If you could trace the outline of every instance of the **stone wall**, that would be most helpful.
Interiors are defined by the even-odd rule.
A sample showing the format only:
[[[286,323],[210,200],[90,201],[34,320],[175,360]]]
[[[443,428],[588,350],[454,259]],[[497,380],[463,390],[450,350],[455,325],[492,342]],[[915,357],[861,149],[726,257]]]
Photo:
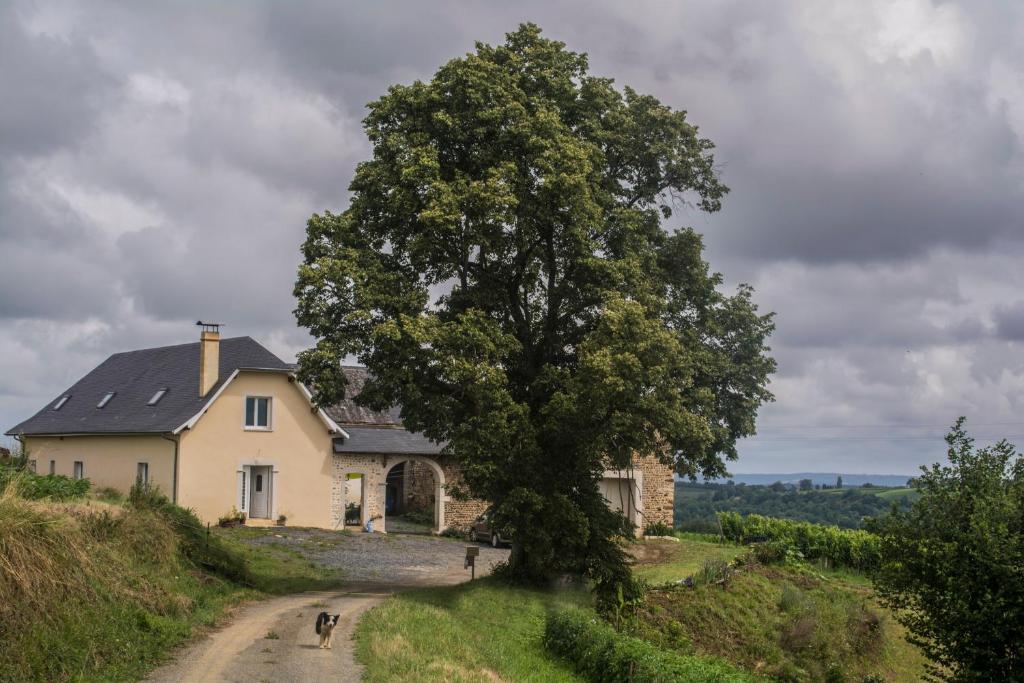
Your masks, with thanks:
[[[453,528],[463,531],[468,531],[469,527],[489,506],[489,502],[479,499],[457,500],[450,495],[446,507],[446,517],[445,524],[447,528]],[[445,476],[446,483],[450,486],[462,485],[463,481],[459,466],[450,458],[446,458],[440,463]]]
[[[675,485],[673,471],[671,466],[663,463],[653,456],[647,456],[634,459],[634,468],[643,472],[641,492],[642,503],[641,528],[653,523],[659,522],[671,527],[674,519],[674,503]]]
[[[404,462],[405,478],[404,486],[405,504],[406,510],[433,509],[435,505],[435,492],[436,486],[433,472],[430,467],[421,462],[413,461]]]
[[[362,522],[383,512],[383,500],[379,500],[378,492],[384,479],[383,457],[378,455],[335,455],[332,459],[331,511],[331,517],[335,525],[341,526],[341,520],[344,514],[346,495],[347,473],[363,473],[362,483],[365,503],[362,513]]]
[[[346,455],[333,455],[331,513],[335,524],[344,513],[346,474],[362,472],[365,501],[362,521],[384,513],[384,502],[381,493],[387,467],[401,461],[398,456],[368,455]],[[675,489],[672,468],[653,457],[636,458],[634,469],[642,474],[640,497],[637,507],[639,512],[638,533],[648,524],[660,522],[670,526],[673,522]],[[436,505],[434,474],[430,466],[417,460],[405,460],[405,493],[409,507],[432,507]],[[468,530],[469,525],[488,508],[489,502],[477,499],[457,500],[445,491],[445,517],[442,527]],[[443,458],[438,463],[443,474],[446,490],[463,482],[459,466],[451,458]]]

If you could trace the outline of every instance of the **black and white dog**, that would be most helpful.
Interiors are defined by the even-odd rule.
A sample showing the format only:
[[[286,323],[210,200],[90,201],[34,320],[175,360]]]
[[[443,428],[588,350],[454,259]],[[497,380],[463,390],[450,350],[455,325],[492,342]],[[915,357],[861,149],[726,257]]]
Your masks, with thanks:
[[[339,614],[331,615],[325,612],[321,612],[317,618],[315,629],[320,638],[319,648],[324,649],[331,649],[331,642],[333,637],[333,633],[338,623],[340,616]]]

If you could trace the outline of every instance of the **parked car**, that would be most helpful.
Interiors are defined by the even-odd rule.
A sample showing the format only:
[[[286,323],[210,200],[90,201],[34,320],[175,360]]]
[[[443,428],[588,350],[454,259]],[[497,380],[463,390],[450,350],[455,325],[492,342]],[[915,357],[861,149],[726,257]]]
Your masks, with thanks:
[[[510,540],[503,537],[498,530],[493,528],[491,520],[493,509],[488,509],[473,522],[470,528],[469,537],[470,541],[487,542],[494,548],[509,544]]]

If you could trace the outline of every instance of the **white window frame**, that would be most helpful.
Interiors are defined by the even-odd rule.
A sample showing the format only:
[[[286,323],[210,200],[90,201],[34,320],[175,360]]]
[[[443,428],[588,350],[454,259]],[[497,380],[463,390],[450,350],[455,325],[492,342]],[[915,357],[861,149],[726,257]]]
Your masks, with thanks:
[[[84,461],[73,461],[73,479],[78,480],[84,479]]]
[[[149,465],[148,461],[140,461],[137,463],[136,482],[137,484],[148,485],[149,481]]]
[[[246,395],[243,407],[243,429],[246,431],[261,431],[266,432],[273,431],[274,415],[274,397],[269,395]],[[267,400],[267,426],[251,425],[247,424],[247,406],[250,399],[256,400],[263,399]],[[254,420],[258,421],[258,403],[254,407]]]

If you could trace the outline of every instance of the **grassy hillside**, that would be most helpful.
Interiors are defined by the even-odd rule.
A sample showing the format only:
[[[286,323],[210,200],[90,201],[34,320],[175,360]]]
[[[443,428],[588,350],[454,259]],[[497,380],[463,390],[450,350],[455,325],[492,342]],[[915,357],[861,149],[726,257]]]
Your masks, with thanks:
[[[373,682],[407,681],[493,682],[497,680],[549,682],[581,681],[566,664],[547,655],[542,644],[546,613],[559,606],[589,604],[589,595],[579,589],[542,591],[508,587],[491,578],[457,586],[416,590],[390,597],[383,605],[372,610],[359,622],[356,632],[356,657],[366,665],[366,680]]]
[[[752,561],[748,549],[695,534],[682,534],[679,541],[646,541],[631,546],[637,558],[636,573],[652,585],[641,613],[623,627],[623,635],[632,635],[692,661],[695,655],[733,664],[758,679],[806,682],[918,681],[923,673],[923,657],[904,638],[902,628],[874,601],[868,578],[851,570],[825,571],[805,563],[762,565]],[[562,612],[567,605],[586,612],[599,624],[588,594],[580,589],[537,591],[509,587],[492,578],[458,586],[419,590],[395,596],[367,614],[357,627],[357,658],[367,666],[367,680],[450,681],[577,681],[578,675],[544,649],[545,615]],[[744,563],[726,584],[716,584],[724,563]],[[663,585],[697,575],[697,587],[670,587]]]
[[[338,577],[324,574],[276,549],[268,549],[257,561],[241,543],[216,533],[209,536],[193,515],[150,493],[123,505],[74,495],[70,501],[28,500],[19,495],[16,483],[0,491],[0,643],[0,681],[81,681],[138,679],[198,628],[211,625],[231,604],[269,592],[281,592],[336,584]]]
[[[875,600],[867,578],[851,571],[826,571],[806,565],[764,565],[748,561],[724,583],[652,589],[639,619],[632,628],[635,634],[674,652],[715,655],[776,681],[919,681],[924,673],[924,659],[918,650],[906,642],[903,630]],[[679,543],[649,541],[640,547],[638,574],[654,579],[675,581],[690,576],[730,556],[740,557],[741,548],[698,541],[691,538]]]

